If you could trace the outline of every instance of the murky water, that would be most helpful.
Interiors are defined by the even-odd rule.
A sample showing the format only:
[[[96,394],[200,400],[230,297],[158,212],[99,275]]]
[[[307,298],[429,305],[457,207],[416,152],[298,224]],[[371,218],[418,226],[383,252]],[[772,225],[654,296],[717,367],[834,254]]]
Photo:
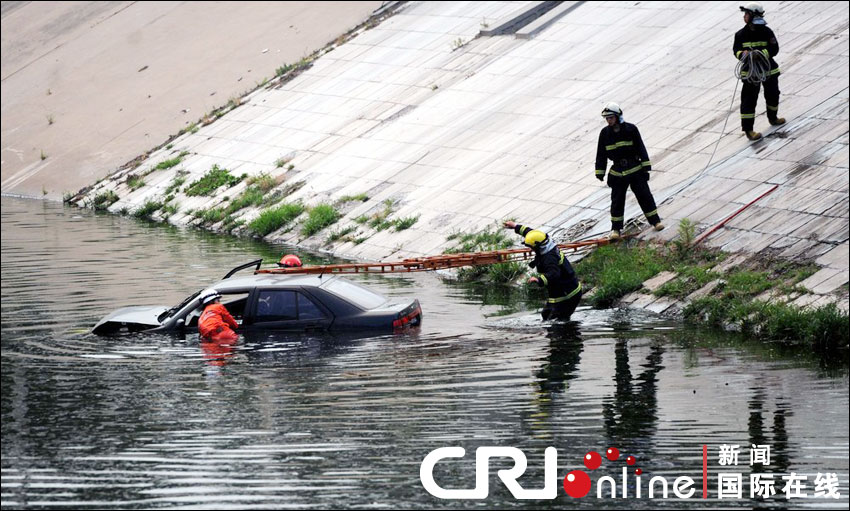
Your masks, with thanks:
[[[43,202],[3,197],[2,202],[2,508],[94,508],[477,507],[673,507],[848,507],[848,376],[843,364],[799,353],[788,353],[732,336],[715,336],[649,316],[579,308],[576,325],[541,325],[533,313],[538,300],[510,288],[458,286],[431,274],[360,279],[388,295],[420,298],[425,320],[419,332],[373,337],[265,335],[242,339],[234,351],[204,352],[193,334],[184,339],[162,336],[100,338],[87,332],[100,317],[122,305],[172,303],[222,277],[229,268],[259,257],[275,260],[285,248],[139,222]],[[428,494],[420,481],[421,462],[433,448],[464,446],[467,458],[441,461],[434,470],[435,481],[447,490],[475,486],[474,450],[482,445],[519,447],[528,456],[528,473],[518,480],[527,489],[543,488],[543,452],[549,445],[557,449],[557,499],[517,501],[498,480],[494,470],[513,466],[508,459],[493,459],[488,500],[440,500]],[[777,495],[763,501],[749,499],[749,473],[774,473]],[[561,487],[565,474],[581,468],[594,482],[586,498],[572,499]],[[718,472],[742,473],[744,498],[718,498]],[[785,501],[783,474],[807,475],[803,490],[810,499]],[[839,499],[814,497],[817,474],[837,473]],[[656,475],[670,479],[669,498],[647,499],[647,482]],[[672,493],[673,478],[691,476],[697,492],[684,501]],[[615,477],[618,499],[596,497],[597,480],[605,474]],[[739,465],[719,465],[721,444],[740,445]],[[770,465],[750,464],[750,446],[770,445]],[[708,499],[702,500],[702,445],[708,445]],[[589,450],[602,454],[601,468],[591,471],[581,462]],[[628,500],[620,499],[622,467],[628,467]],[[636,468],[642,469],[642,499],[635,499]],[[622,453],[615,462],[604,459],[609,446]],[[314,264],[322,258],[299,253]]]

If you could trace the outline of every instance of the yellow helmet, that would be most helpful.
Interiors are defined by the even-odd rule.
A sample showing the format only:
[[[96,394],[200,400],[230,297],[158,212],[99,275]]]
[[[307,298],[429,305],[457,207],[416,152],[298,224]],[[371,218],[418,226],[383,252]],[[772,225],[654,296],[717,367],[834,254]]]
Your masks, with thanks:
[[[538,248],[542,244],[548,240],[548,235],[541,231],[537,230],[530,230],[526,235],[523,243],[531,248]]]

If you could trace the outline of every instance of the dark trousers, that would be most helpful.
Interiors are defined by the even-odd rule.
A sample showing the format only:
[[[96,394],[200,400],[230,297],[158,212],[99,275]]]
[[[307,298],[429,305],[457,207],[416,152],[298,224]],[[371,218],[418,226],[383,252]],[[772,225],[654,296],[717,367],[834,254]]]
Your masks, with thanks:
[[[561,320],[568,321],[579,303],[583,293],[580,290],[576,295],[569,299],[562,302],[554,303],[546,303],[541,313],[543,320]]]
[[[655,202],[648,184],[648,175],[644,170],[633,176],[628,176],[628,178],[611,185],[611,207],[610,207],[612,226],[612,230],[622,230],[624,223],[624,210],[627,190],[631,187],[632,191],[637,199],[642,210],[648,221],[653,225],[657,224],[660,220]]]
[[[753,131],[755,114],[761,83],[753,83],[743,82],[741,93],[741,104],[740,108],[742,131]],[[764,94],[767,110],[767,115],[769,120],[773,121],[777,118],[780,92],[778,85],[778,75],[773,75],[764,82]]]

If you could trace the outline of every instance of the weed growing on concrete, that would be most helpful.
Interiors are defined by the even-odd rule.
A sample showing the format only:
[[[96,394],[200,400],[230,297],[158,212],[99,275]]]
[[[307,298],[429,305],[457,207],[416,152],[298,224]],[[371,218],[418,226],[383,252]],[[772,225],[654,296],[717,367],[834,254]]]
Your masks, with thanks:
[[[392,222],[396,232],[401,231],[406,229],[410,227],[416,223],[419,219],[419,215],[418,215],[397,219]]]
[[[174,204],[164,204],[161,209],[162,213],[161,213],[164,218],[167,218],[179,212],[179,207]]]
[[[231,187],[237,184],[247,176],[243,175],[238,177],[231,175],[227,169],[220,168],[216,163],[203,177],[189,185],[185,193],[188,196],[209,196],[219,188],[223,186]]]
[[[354,226],[349,226],[338,230],[332,231],[329,235],[327,241],[331,243],[338,241],[355,241],[349,235],[358,229]]]
[[[184,174],[181,174],[178,170],[178,175],[175,176],[172,181],[166,189],[165,191],[166,195],[171,195],[171,194],[179,191],[179,187],[185,183],[185,179]]]
[[[301,233],[306,236],[310,236],[330,225],[334,223],[339,219],[340,215],[332,205],[326,204],[319,204],[310,210],[308,217],[301,229]]]
[[[455,247],[448,249],[445,253],[460,253],[499,250],[510,248],[513,243],[512,239],[497,227],[494,231],[489,229],[476,233],[458,234],[452,238],[458,243]],[[505,283],[510,282],[525,273],[524,264],[515,261],[514,262],[502,263],[484,266],[466,267],[460,268],[457,273],[458,279],[462,281],[486,280],[497,283]]]
[[[695,234],[696,225],[687,218],[682,218],[679,223],[678,230],[678,238],[673,243],[681,259],[685,258],[691,250]]]
[[[461,38],[459,37],[454,40],[453,40],[451,45],[452,47],[452,51],[454,51],[464,46],[467,43]]]
[[[177,156],[173,158],[164,160],[156,165],[152,170],[163,170],[171,168],[179,164],[185,156],[189,154],[186,150]]]
[[[110,206],[119,200],[119,196],[112,190],[107,191],[96,195],[93,201],[92,206],[95,211],[103,211],[107,210]]]
[[[150,219],[153,214],[157,211],[163,207],[163,203],[159,201],[149,199],[139,208],[132,213],[135,218],[146,219]]]
[[[48,125],[50,125],[54,124],[54,117],[55,116],[51,115],[53,114],[45,116],[47,117]]]
[[[44,150],[41,150],[40,154],[40,158],[42,161],[46,159],[48,157]]]
[[[365,202],[369,200],[368,194],[364,193],[353,195],[346,195],[340,198],[339,201],[341,203],[352,202],[356,201]]]
[[[130,175],[127,179],[126,183],[130,190],[134,191],[144,186],[145,184],[144,179],[137,175]]]
[[[647,246],[638,250],[632,250],[623,245],[609,245],[599,247],[577,264],[576,270],[580,280],[585,283],[585,289],[594,288],[590,301],[596,308],[604,308],[612,306],[618,299],[633,291],[640,289],[644,281],[666,268],[658,248]]]
[[[249,231],[260,236],[264,236],[290,223],[304,211],[305,207],[299,203],[285,203],[277,207],[265,210],[254,220],[248,226]]]
[[[263,193],[267,192],[279,184],[279,181],[274,177],[266,173],[261,173],[246,180],[246,184],[250,186],[254,186]]]

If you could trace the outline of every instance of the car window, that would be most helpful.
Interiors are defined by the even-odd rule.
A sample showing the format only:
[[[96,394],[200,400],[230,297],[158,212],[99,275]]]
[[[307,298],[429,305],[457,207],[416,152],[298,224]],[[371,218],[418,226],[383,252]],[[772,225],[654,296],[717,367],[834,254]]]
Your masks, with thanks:
[[[300,320],[322,319],[326,316],[322,312],[311,300],[301,293],[297,293],[298,311],[298,316]]]
[[[335,279],[326,283],[322,288],[347,300],[365,309],[372,309],[384,304],[388,301],[385,297],[366,288],[344,279]]]
[[[297,311],[296,292],[287,290],[260,290],[258,296],[256,310],[255,314],[257,321],[280,321],[293,320],[297,319]]]

